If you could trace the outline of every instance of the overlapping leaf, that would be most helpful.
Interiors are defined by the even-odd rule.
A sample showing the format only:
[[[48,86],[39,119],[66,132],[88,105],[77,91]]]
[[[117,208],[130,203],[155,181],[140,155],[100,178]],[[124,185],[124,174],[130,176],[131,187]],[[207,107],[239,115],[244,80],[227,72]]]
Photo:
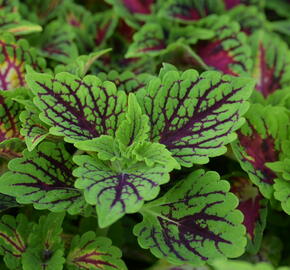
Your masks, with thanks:
[[[29,270],[33,269],[38,270],[63,270],[63,264],[65,263],[63,242],[60,236],[62,232],[62,225],[64,214],[51,213],[46,216],[42,216],[39,220],[39,224],[35,224],[29,236],[28,241],[27,248],[23,256],[22,260],[23,270]]]
[[[60,73],[53,77],[49,75],[32,73],[27,75],[27,80],[30,87],[37,96],[35,99],[35,103],[41,111],[40,119],[52,126],[50,133],[59,136],[65,136],[65,140],[69,142],[74,142],[91,139],[99,136],[103,134],[113,135],[116,130],[121,119],[123,118],[126,105],[126,96],[124,92],[118,91],[113,83],[109,82],[103,82],[94,76],[85,76],[82,80],[75,76],[65,73]]]
[[[20,122],[19,117],[18,119],[20,113],[23,109],[23,106],[18,103],[11,98],[11,97],[1,94],[0,97],[0,105],[1,103],[0,110],[0,143],[1,143],[12,138],[22,138],[21,134],[20,133]]]
[[[266,163],[270,163],[278,161],[282,153],[281,145],[282,141],[286,139],[288,130],[285,124],[289,121],[285,111],[280,107],[273,107],[269,106],[265,107],[257,104],[256,105],[252,105],[246,116],[246,123],[238,133],[238,140],[232,144],[234,152],[242,167],[248,174],[252,182],[258,186],[262,194],[267,198],[272,198],[274,179],[278,176],[269,168]]]
[[[40,110],[35,106],[31,100],[24,100],[16,99],[17,102],[24,105],[26,110],[22,111],[19,117],[22,123],[22,127],[20,130],[21,135],[24,136],[26,145],[28,150],[31,151],[42,141],[49,135],[49,127],[43,122],[39,119]]]
[[[151,141],[157,141],[165,145],[182,166],[190,166],[194,163],[202,164],[207,163],[210,157],[217,156],[223,154],[227,149],[223,146],[235,138],[233,131],[239,128],[242,123],[241,117],[249,107],[245,101],[251,93],[252,83],[250,79],[244,78],[237,78],[215,72],[205,72],[200,75],[195,70],[188,70],[181,74],[176,71],[170,71],[162,75],[162,78],[152,79],[146,89],[138,92],[137,97],[144,112],[149,116],[151,128],[150,137]]]
[[[216,34],[214,38],[207,41],[200,41],[193,48],[205,64],[218,70],[224,73],[236,76],[241,75],[247,75],[250,71],[252,67],[251,51],[247,41],[246,35],[240,31],[240,27],[238,23],[230,20],[230,18],[226,16],[210,16],[200,25],[205,28],[213,30]]]
[[[117,160],[115,162],[103,161],[96,156],[75,156],[74,160],[80,167],[74,171],[74,175],[78,177],[75,186],[80,189],[84,189],[84,193],[86,200],[89,204],[96,205],[99,222],[99,227],[105,227],[111,224],[121,217],[126,213],[135,213],[141,208],[145,200],[150,200],[156,197],[159,192],[159,185],[169,182],[168,165],[159,164],[155,161],[168,162],[168,156],[164,161],[161,150],[166,151],[164,148],[156,151],[155,156],[152,156],[152,151],[148,151],[151,155],[149,159],[155,165],[151,167],[147,166],[145,162],[138,162],[134,161],[127,165]],[[104,159],[116,159],[115,153],[105,155],[105,149],[100,155]],[[111,152],[114,151],[113,145],[107,144],[106,146]],[[145,152],[145,148],[140,156]]]
[[[27,238],[30,231],[31,227],[28,223],[27,218],[23,215],[19,215],[15,218],[11,216],[5,215],[1,218],[0,225],[0,247],[1,253],[4,257],[5,264],[12,270],[20,269],[21,265],[21,258],[26,250],[27,244]]]
[[[287,267],[277,267],[279,268],[274,267],[270,264],[266,262],[260,262],[256,264],[252,264],[248,262],[244,261],[223,261],[219,260],[213,263],[214,270],[233,270],[231,269],[240,270],[290,270],[290,268],[286,266]]]
[[[121,252],[118,248],[111,245],[111,240],[107,238],[103,237],[96,237],[96,233],[90,231],[80,236],[75,236],[72,241],[70,250],[67,259],[66,263],[69,270],[76,270],[80,269],[91,270],[99,269],[110,270],[126,270],[127,268],[123,261],[120,259],[121,255]]]
[[[289,154],[289,141],[287,141],[282,144],[283,153],[284,151],[286,156],[283,160],[268,164],[267,165],[268,167],[276,173],[278,177],[274,180],[274,186],[273,184],[274,192],[274,197],[281,202],[282,209],[288,214],[290,215],[290,180],[289,167],[290,163]]]
[[[133,37],[133,43],[129,47],[127,52],[126,57],[139,57],[145,54],[152,56],[157,56],[165,54],[173,51],[177,48],[183,48],[187,44],[195,44],[199,40],[206,40],[213,37],[214,33],[210,29],[206,29],[194,26],[180,27],[167,24],[159,23],[151,23],[151,22],[144,25]]]
[[[20,40],[16,42],[13,36],[9,35],[7,33],[0,36],[0,51],[1,55],[0,62],[0,90],[7,90],[17,88],[25,85],[24,75],[25,73],[24,69],[26,65],[31,65],[34,69],[38,70],[42,68],[45,64],[43,60],[36,57],[36,51],[30,48],[28,44],[25,40]]]
[[[257,79],[256,89],[266,98],[271,94],[278,90],[290,85],[290,63],[289,59],[290,55],[288,47],[281,39],[273,34],[269,34],[261,31],[252,36],[252,43],[254,54],[255,61],[254,66],[253,73],[253,77]]]
[[[44,142],[31,152],[25,150],[23,153],[24,158],[13,159],[9,164],[9,171],[1,176],[0,181],[1,192],[8,195],[15,196],[18,202],[24,204],[33,204],[36,209],[48,209],[55,212],[67,211],[72,214],[79,213],[85,209],[86,205],[81,192],[73,187],[75,179],[72,174],[72,170],[76,167],[72,162],[71,154],[67,152],[63,144],[59,143]]]
[[[181,265],[187,263],[197,266],[214,261],[214,259],[228,257],[238,257],[244,252],[244,248],[246,244],[245,229],[241,224],[243,217],[241,213],[235,209],[238,204],[237,198],[233,194],[228,192],[230,187],[228,182],[219,179],[219,175],[214,172],[209,172],[205,173],[202,169],[193,173],[186,179],[173,188],[161,198],[145,205],[142,209],[143,221],[135,226],[134,233],[138,238],[139,244],[144,248],[149,248],[154,255],[160,258],[165,258],[168,262]]]
[[[237,208],[243,213],[244,217],[243,225],[246,227],[248,239],[248,251],[255,254],[260,248],[262,238],[264,230],[266,225],[267,209],[267,200],[263,199],[262,195],[261,195],[256,187],[254,187],[250,180],[242,177],[231,177],[232,182],[232,186],[231,190],[239,199],[239,205]]]

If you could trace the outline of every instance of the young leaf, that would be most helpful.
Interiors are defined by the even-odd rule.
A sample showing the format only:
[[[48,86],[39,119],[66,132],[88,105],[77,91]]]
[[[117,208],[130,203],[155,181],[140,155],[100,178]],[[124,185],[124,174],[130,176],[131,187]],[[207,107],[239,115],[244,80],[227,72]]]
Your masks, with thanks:
[[[126,270],[127,268],[123,261],[120,259],[121,255],[121,252],[118,248],[111,245],[111,240],[107,238],[103,237],[96,237],[96,233],[90,231],[80,236],[75,236],[72,241],[70,250],[67,259],[66,263],[69,270],[76,270],[80,269],[91,270],[96,270],[100,269],[107,270]]]
[[[267,200],[263,199],[257,188],[249,181],[251,180],[241,177],[232,177],[232,186],[231,190],[239,199],[239,204],[237,208],[243,213],[244,217],[243,223],[246,228],[248,240],[248,244],[247,249],[250,253],[256,254],[260,248],[264,230],[266,225],[267,209]]]
[[[137,97],[144,113],[148,115],[151,127],[150,136],[151,140],[164,144],[181,165],[189,167],[194,163],[203,164],[208,162],[210,157],[221,155],[226,151],[224,145],[235,139],[234,131],[240,127],[243,122],[241,118],[249,106],[245,101],[251,93],[252,89],[252,83],[250,79],[246,78],[237,78],[222,74],[212,71],[203,73],[199,75],[195,70],[188,70],[181,74],[176,71],[169,71],[163,74],[162,78],[156,78],[151,80],[146,89],[138,92]]]
[[[73,143],[79,141],[88,140],[99,136],[103,134],[114,135],[120,121],[124,116],[125,107],[127,102],[125,93],[121,91],[118,92],[114,84],[110,82],[102,82],[97,77],[90,75],[86,76],[82,80],[75,76],[67,73],[58,73],[55,77],[45,74],[31,73],[27,75],[27,81],[30,87],[37,97],[35,98],[34,102],[42,112],[39,119],[52,126],[49,133],[59,136],[65,136],[65,141]]]
[[[15,196],[18,202],[22,204],[33,204],[36,209],[48,209],[55,212],[67,211],[72,214],[80,213],[86,206],[82,193],[74,188],[75,179],[72,174],[72,170],[76,166],[72,163],[71,154],[66,151],[64,145],[60,143],[44,142],[31,152],[25,150],[23,153],[24,158],[13,159],[8,166],[10,170],[1,176],[0,181],[0,190],[5,194]]]
[[[290,85],[290,60],[288,60],[290,56],[289,50],[287,44],[278,37],[273,34],[266,33],[261,31],[255,33],[251,38],[252,43],[254,58],[255,59],[253,73],[253,77],[257,79],[256,91],[258,91],[266,98],[271,94],[278,90]]]
[[[6,215],[2,216],[0,223],[0,251],[4,258],[5,263],[9,269],[14,270],[20,269],[21,265],[21,258],[26,250],[27,246],[27,238],[30,231],[31,227],[28,223],[27,218],[23,215],[19,214],[15,219],[13,216]]]
[[[169,191],[161,198],[145,205],[141,210],[143,217],[143,221],[135,226],[134,233],[138,238],[139,244],[144,248],[150,248],[150,250],[157,258],[164,258],[171,263],[180,265],[187,263],[198,266],[209,263],[218,258],[233,257],[238,257],[244,252],[244,248],[246,244],[245,229],[241,223],[243,219],[242,213],[235,209],[238,204],[237,198],[233,194],[228,192],[230,187],[229,183],[220,179],[216,172],[209,172],[205,173],[202,169],[193,173],[184,181],[180,183]]]
[[[7,90],[17,88],[25,85],[24,75],[25,71],[24,72],[25,65],[31,65],[33,68],[38,70],[42,68],[45,64],[44,60],[36,57],[36,50],[30,49],[28,43],[24,40],[20,40],[16,42],[14,37],[5,33],[0,36],[0,51],[1,55],[0,62],[0,89]]]
[[[79,167],[72,172],[78,178],[75,184],[76,187],[84,190],[84,195],[87,202],[92,205],[96,205],[96,209],[98,216],[99,226],[103,228],[110,225],[127,213],[135,213],[141,208],[145,200],[151,200],[157,196],[159,192],[159,185],[163,184],[169,181],[169,168],[165,165],[157,164],[153,167],[149,167],[143,162],[138,162],[129,160],[127,164],[118,160],[114,162],[103,161],[94,156],[83,155],[74,157],[74,161]]]
[[[62,239],[61,239],[60,235],[62,231],[62,223],[64,218],[64,214],[51,213],[46,216],[40,217],[39,224],[34,225],[33,229],[28,239],[28,245],[22,259],[23,270],[29,270],[33,269],[38,270],[62,270],[65,260],[63,256],[64,251]]]
[[[233,150],[241,166],[248,174],[251,181],[259,187],[261,193],[268,199],[272,197],[274,180],[278,176],[271,169],[267,167],[266,163],[275,162],[279,160],[279,157],[282,153],[281,144],[287,137],[287,126],[285,125],[289,120],[284,109],[280,107],[272,107],[270,106],[264,107],[258,104],[253,104],[248,112],[246,116],[246,123],[238,133],[238,140],[232,144]]]
[[[79,56],[72,62],[66,65],[58,65],[55,69],[55,73],[66,72],[73,74],[81,78],[83,78],[88,72],[91,68],[95,61],[103,55],[112,50],[110,49],[105,49],[98,51],[94,52],[87,55],[83,55]]]
[[[148,116],[144,115],[136,99],[135,95],[131,93],[128,98],[128,109],[126,113],[126,119],[121,122],[116,132],[116,138],[125,149],[133,144],[137,144],[144,141],[148,138],[148,134],[150,130],[149,121]]]

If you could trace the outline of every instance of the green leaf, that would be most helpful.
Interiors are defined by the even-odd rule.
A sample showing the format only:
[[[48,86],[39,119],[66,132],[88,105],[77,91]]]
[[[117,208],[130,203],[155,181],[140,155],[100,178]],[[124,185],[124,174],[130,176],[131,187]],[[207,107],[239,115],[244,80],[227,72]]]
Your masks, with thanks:
[[[20,115],[20,119],[22,123],[22,127],[20,131],[21,135],[25,137],[25,140],[27,147],[28,150],[31,151],[41,142],[49,135],[49,127],[39,119],[39,115],[40,111],[36,106],[35,110],[27,110],[23,111]]]
[[[2,216],[0,223],[0,247],[1,253],[4,257],[5,263],[9,269],[13,270],[20,269],[21,265],[21,258],[26,250],[27,246],[27,239],[29,232],[30,234],[31,227],[28,223],[27,219],[24,215],[20,214],[15,218],[12,216],[6,215]]]
[[[78,190],[74,188],[75,179],[71,173],[75,166],[72,161],[72,157],[70,153],[66,151],[65,146],[61,143],[43,142],[31,152],[25,150],[23,153],[24,158],[13,159],[8,166],[10,170],[1,176],[0,181],[0,189],[2,193],[16,197],[17,201],[22,204],[33,204],[36,209],[49,209],[50,211],[57,212],[67,211],[72,214],[81,213],[87,206],[83,198],[83,194]]]
[[[149,124],[149,120],[147,115],[143,114],[134,94],[130,93],[128,99],[128,109],[126,113],[126,119],[121,122],[116,132],[116,137],[117,139],[125,149],[133,144],[137,144],[144,141],[148,138],[148,134],[150,129]]]
[[[232,258],[240,256],[244,251],[247,241],[245,235],[245,229],[242,224],[243,216],[236,208],[238,204],[238,200],[233,194],[229,192],[230,187],[229,183],[220,179],[219,175],[215,172],[209,172],[205,173],[202,169],[193,173],[166,193],[163,197],[147,204],[140,210],[143,217],[143,221],[134,227],[134,234],[138,237],[138,241],[141,247],[148,249],[158,258],[164,258],[171,263],[180,265],[187,263],[195,266],[199,266],[206,263],[210,263],[215,259],[228,257]]]
[[[129,46],[128,51],[126,55],[127,59],[129,57],[138,57],[143,56],[144,53],[148,54],[152,56],[160,55],[166,48],[167,46],[167,40],[165,36],[164,30],[161,24],[155,23],[149,23],[147,24],[146,24],[134,35],[133,40],[134,38],[133,43]]]
[[[114,135],[120,121],[124,116],[127,100],[125,93],[121,91],[118,92],[114,84],[110,82],[102,82],[97,77],[90,75],[86,76],[82,80],[75,76],[67,73],[59,73],[54,77],[44,74],[31,73],[27,75],[27,81],[30,87],[37,97],[33,100],[37,106],[41,110],[40,119],[52,127],[50,131],[51,134],[65,137],[65,141],[73,143],[98,137],[101,135]]]
[[[98,215],[99,227],[105,227],[110,225],[127,213],[135,213],[141,208],[145,200],[151,200],[157,196],[159,192],[159,185],[163,184],[169,181],[169,168],[165,165],[157,164],[153,167],[149,167],[143,162],[138,162],[133,159],[110,162],[111,161],[103,161],[94,156],[89,156],[83,155],[81,156],[75,156],[73,160],[79,167],[72,172],[78,178],[75,184],[77,188],[84,190],[84,195],[87,202],[92,205],[96,205],[96,210]]]
[[[233,270],[231,269],[240,270],[290,270],[290,268],[288,267],[282,267],[274,268],[273,266],[266,262],[261,262],[256,264],[252,264],[248,262],[244,261],[223,261],[219,260],[213,263],[214,269],[215,270]]]
[[[66,72],[73,74],[81,78],[83,78],[88,72],[96,60],[108,52],[112,50],[110,49],[106,49],[94,52],[87,55],[83,55],[79,56],[74,60],[75,59],[70,59],[70,63],[66,65],[58,65],[55,69],[55,73]]]
[[[61,63],[69,63],[73,59],[75,59],[78,55],[78,51],[76,46],[74,42],[75,35],[70,26],[61,22],[62,21],[57,21],[53,21],[46,26],[42,34],[40,39],[38,36],[39,45],[41,49],[41,53],[43,56]]]
[[[148,116],[151,129],[149,137],[151,141],[158,142],[164,144],[181,165],[189,167],[194,163],[201,164],[207,163],[210,157],[221,155],[227,151],[224,145],[234,140],[236,135],[233,132],[239,128],[243,123],[242,115],[248,110],[248,103],[244,101],[251,95],[253,81],[249,78],[237,78],[212,71],[205,72],[199,75],[197,71],[193,70],[188,70],[182,73],[175,71],[163,72],[161,78],[152,79],[149,83],[146,89],[142,90],[137,93],[137,98],[141,107],[143,112]]]
[[[16,36],[26,35],[29,34],[42,31],[42,27],[41,26],[22,19],[18,13],[14,12],[8,12],[2,9],[0,11],[0,31],[6,32],[10,32]]]
[[[32,232],[29,236],[27,249],[23,255],[22,262],[23,266],[23,270],[32,270],[30,269],[39,270],[63,270],[63,264],[65,263],[63,243],[61,237],[62,227],[62,223],[65,215],[63,214],[50,213],[46,216],[40,217],[39,224],[34,225]]]
[[[121,255],[121,252],[118,248],[111,245],[111,240],[107,238],[103,237],[96,237],[96,233],[90,231],[80,236],[75,236],[72,241],[70,250],[67,259],[66,263],[69,270],[88,269],[93,270],[97,269],[110,270],[116,269],[122,270],[126,270],[127,268],[123,261],[120,259]]]

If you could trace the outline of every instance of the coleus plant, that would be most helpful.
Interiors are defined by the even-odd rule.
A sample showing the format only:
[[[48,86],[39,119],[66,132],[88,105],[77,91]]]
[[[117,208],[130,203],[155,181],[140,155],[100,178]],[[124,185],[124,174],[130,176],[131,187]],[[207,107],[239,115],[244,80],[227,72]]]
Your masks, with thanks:
[[[136,269],[147,270],[223,270],[231,269],[252,270],[289,270],[290,262],[289,228],[290,223],[289,88],[289,37],[287,9],[290,5],[287,1],[242,1],[218,0],[210,1],[188,0],[105,0],[97,4],[92,1],[4,1],[0,2],[0,167],[0,239],[1,269],[92,270]]]

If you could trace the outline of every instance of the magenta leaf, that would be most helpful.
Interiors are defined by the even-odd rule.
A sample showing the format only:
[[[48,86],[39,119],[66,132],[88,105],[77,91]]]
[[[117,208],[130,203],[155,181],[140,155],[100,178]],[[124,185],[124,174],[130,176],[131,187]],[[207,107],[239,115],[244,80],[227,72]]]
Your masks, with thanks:
[[[251,51],[249,46],[246,41],[246,37],[244,33],[240,31],[239,26],[236,22],[230,20],[230,18],[225,16],[209,16],[200,26],[213,30],[216,34],[214,38],[207,41],[200,41],[194,48],[195,52],[201,57],[205,64],[214,68],[224,73],[236,76],[241,75],[247,75],[252,68]]]
[[[290,85],[290,60],[287,60],[290,56],[289,50],[287,44],[273,34],[270,34],[262,31],[258,31],[251,39],[254,53],[255,65],[254,63],[253,77],[257,79],[256,91],[258,91],[266,98],[271,94],[275,92],[280,89],[284,88]]]
[[[246,123],[238,133],[238,140],[232,143],[234,152],[243,169],[247,172],[252,182],[258,186],[262,195],[269,199],[272,197],[274,180],[277,176],[275,172],[268,167],[265,163],[272,163],[278,161],[280,157],[283,153],[281,147],[281,142],[287,138],[287,128],[284,124],[289,121],[286,112],[280,107],[274,107],[270,106],[264,107],[258,104],[251,105],[251,107],[246,116]]]
[[[232,177],[231,180],[232,187],[231,190],[239,199],[239,205],[237,208],[243,213],[244,217],[243,223],[246,227],[248,240],[248,245],[247,249],[252,253],[257,253],[260,248],[261,243],[264,230],[266,225],[267,209],[267,202],[260,193],[257,187],[253,186],[253,185],[249,179],[241,177]]]

